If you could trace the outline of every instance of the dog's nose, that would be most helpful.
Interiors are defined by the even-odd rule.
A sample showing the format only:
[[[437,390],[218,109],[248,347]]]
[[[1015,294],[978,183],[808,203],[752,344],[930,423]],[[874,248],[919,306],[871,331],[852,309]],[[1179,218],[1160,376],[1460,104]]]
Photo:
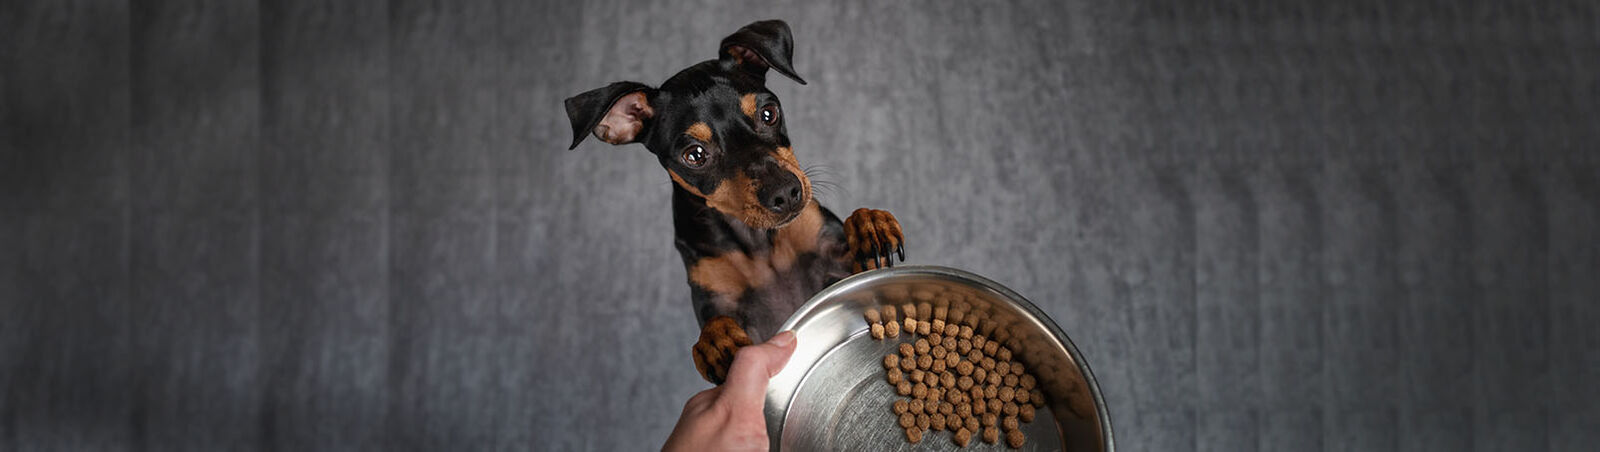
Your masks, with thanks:
[[[783,214],[798,209],[801,201],[802,190],[797,181],[787,181],[785,183],[769,188],[761,199],[764,207],[775,213]]]

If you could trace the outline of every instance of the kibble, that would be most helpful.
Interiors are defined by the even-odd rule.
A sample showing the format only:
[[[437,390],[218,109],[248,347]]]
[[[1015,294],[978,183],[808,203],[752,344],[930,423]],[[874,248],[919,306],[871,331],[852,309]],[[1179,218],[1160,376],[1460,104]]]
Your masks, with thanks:
[[[897,338],[903,329],[910,337],[881,358],[886,381],[901,398],[894,400],[890,407],[909,443],[919,443],[928,432],[950,431],[954,442],[963,448],[977,437],[993,445],[1004,439],[1006,445],[1018,449],[1025,441],[1021,423],[1033,422],[1043,398],[1038,380],[1012,359],[1018,356],[1011,347],[1023,340],[987,318],[983,312],[968,312],[964,303],[957,300],[953,308],[947,308],[942,300],[938,307],[926,303],[891,306],[862,313],[874,339]]]

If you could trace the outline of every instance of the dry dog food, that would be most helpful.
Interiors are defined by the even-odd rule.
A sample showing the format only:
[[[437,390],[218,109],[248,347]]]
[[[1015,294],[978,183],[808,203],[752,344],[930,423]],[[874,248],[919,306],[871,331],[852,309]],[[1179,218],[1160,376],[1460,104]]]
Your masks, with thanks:
[[[1005,343],[1012,333],[990,321],[986,312],[966,312],[966,306],[934,306],[925,302],[867,311],[864,315],[871,337],[877,340],[893,340],[899,342],[894,351],[883,356],[885,380],[900,397],[889,407],[909,443],[919,443],[927,435],[948,431],[952,442],[963,449],[976,439],[992,444],[1003,443],[1012,448],[1021,448],[1027,441],[1021,425],[1034,421],[1039,404],[1044,402],[1037,379],[1013,358],[1017,355]],[[899,339],[902,330],[909,336]]]

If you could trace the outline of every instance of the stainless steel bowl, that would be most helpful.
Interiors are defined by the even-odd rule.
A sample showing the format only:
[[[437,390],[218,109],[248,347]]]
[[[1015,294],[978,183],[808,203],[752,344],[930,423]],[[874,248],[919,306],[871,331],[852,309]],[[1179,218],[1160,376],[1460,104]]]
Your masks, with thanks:
[[[898,397],[885,381],[881,358],[903,342],[914,341],[914,336],[902,334],[897,339],[873,340],[863,313],[883,306],[926,303],[951,309],[963,308],[996,324],[992,337],[1010,346],[1014,354],[1039,381],[1047,402],[1035,420],[1023,428],[1028,440],[1023,450],[1113,451],[1114,444],[1106,406],[1088,364],[1063,331],[1030,301],[991,280],[960,270],[930,266],[905,266],[867,272],[844,279],[819,293],[797,310],[781,328],[797,332],[798,346],[786,368],[772,379],[766,395],[765,413],[772,450],[957,450],[949,432],[930,432],[916,445],[907,443],[888,406]],[[1005,450],[1004,441],[993,445],[974,440],[969,448],[979,450]]]

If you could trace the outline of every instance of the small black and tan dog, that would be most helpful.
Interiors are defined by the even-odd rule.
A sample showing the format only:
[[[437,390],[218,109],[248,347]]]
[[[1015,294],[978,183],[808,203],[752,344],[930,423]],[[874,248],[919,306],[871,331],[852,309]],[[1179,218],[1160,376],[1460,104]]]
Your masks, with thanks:
[[[566,99],[565,106],[574,130],[573,149],[589,134],[614,145],[641,143],[658,159],[672,182],[672,207],[676,246],[686,266],[694,309],[703,331],[691,351],[698,371],[710,382],[721,384],[737,348],[769,338],[796,309],[818,291],[851,274],[893,264],[894,258],[904,259],[903,236],[897,220],[884,210],[856,209],[844,223],[812,198],[811,180],[798,164],[789,140],[779,99],[764,86],[769,68],[805,85],[792,68],[792,38],[787,23],[770,19],[745,26],[721,42],[718,58],[689,66],[655,88],[636,82],[618,82]]]

